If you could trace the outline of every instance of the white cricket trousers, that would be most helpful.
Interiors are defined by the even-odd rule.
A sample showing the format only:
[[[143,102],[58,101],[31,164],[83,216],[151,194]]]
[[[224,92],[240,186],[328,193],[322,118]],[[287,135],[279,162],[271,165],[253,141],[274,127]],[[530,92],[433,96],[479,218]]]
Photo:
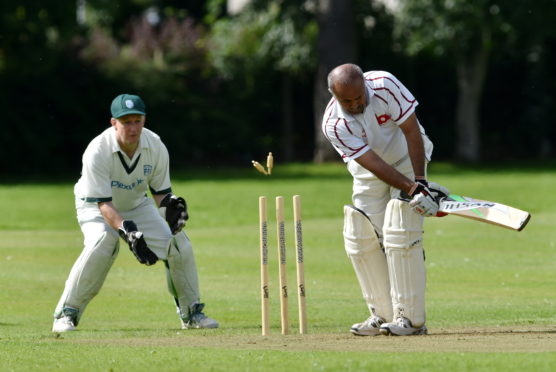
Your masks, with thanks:
[[[398,198],[400,191],[390,186],[353,160],[346,165],[353,178],[353,192],[352,197],[354,206],[364,211],[370,218],[375,230],[379,236],[382,243],[383,233],[384,217],[387,204],[390,199]],[[396,169],[396,170],[412,180],[414,179],[414,173],[411,161],[408,155],[389,165]],[[430,161],[433,150],[433,144],[427,136],[422,135],[425,151],[426,162]]]
[[[119,251],[120,234],[106,223],[96,203],[89,203],[76,198],[77,218],[84,237],[84,249],[73,266],[65,284],[65,288],[54,313],[55,318],[61,317],[64,308],[69,308],[77,311],[78,322],[87,305],[100,290],[109,271]],[[157,263],[154,267],[165,264],[169,291],[174,296],[177,306],[185,312],[189,305],[200,300],[197,269],[190,240],[183,231],[173,236],[167,223],[160,215],[151,198],[147,198],[134,210],[119,212],[125,220],[133,220],[144,235],[147,245],[164,263]],[[127,253],[132,254],[125,243]]]
[[[390,186],[353,160],[348,163],[347,167],[353,178],[353,191],[352,198],[354,206],[364,211],[370,219],[376,232],[377,232],[382,243],[383,233],[384,218],[386,207],[389,201],[399,196],[400,190]],[[414,179],[414,174],[410,158],[406,157],[397,164],[392,164],[396,170],[412,180]]]

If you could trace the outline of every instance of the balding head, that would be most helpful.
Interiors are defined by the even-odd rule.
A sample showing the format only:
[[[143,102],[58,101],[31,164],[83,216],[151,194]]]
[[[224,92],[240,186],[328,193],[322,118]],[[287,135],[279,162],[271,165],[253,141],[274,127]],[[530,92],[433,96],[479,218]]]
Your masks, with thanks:
[[[365,80],[362,69],[358,66],[354,64],[343,64],[333,69],[328,76],[328,86],[329,90],[335,97],[345,111],[353,115],[363,113],[367,103],[365,87]]]
[[[331,71],[328,76],[328,88],[334,95],[338,86],[344,86],[359,85],[364,82],[364,77],[362,69],[358,66],[354,64],[345,64],[338,66]]]

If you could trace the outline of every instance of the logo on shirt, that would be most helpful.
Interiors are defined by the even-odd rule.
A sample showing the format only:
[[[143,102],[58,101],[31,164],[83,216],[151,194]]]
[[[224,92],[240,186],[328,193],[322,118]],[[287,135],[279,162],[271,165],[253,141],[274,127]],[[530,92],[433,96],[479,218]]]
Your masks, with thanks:
[[[152,172],[152,166],[150,165],[144,165],[144,175],[147,176],[151,174]]]
[[[390,117],[392,116],[385,114],[383,115],[375,115],[378,123],[379,125],[383,125],[385,123],[392,118]]]
[[[137,186],[143,183],[144,180],[140,179],[136,179],[136,182],[132,182],[131,184],[125,184],[119,181],[115,180],[111,181],[111,187],[130,191],[134,189]]]
[[[126,107],[130,109],[134,107],[134,104],[132,100],[126,100],[125,103]]]

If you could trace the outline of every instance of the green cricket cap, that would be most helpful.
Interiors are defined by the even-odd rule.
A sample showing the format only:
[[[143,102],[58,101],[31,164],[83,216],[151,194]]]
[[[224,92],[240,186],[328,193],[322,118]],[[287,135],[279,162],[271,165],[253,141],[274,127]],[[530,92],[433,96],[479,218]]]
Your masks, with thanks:
[[[143,101],[139,96],[135,95],[125,94],[121,94],[115,98],[112,102],[111,107],[111,113],[113,118],[119,118],[123,116],[131,114],[135,114],[146,115],[145,105]]]

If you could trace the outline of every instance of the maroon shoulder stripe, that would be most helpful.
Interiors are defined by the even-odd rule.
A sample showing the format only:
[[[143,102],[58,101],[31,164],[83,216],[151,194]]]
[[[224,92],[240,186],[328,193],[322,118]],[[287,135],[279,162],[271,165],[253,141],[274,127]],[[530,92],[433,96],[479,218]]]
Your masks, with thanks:
[[[361,149],[356,149],[349,146],[341,139],[338,133],[338,126],[341,120],[343,120],[346,127],[350,132],[351,134],[351,131],[347,125],[347,122],[343,119],[338,118],[335,124],[334,125],[334,132],[337,140],[345,147],[353,151],[358,151]]]
[[[333,104],[337,101],[336,100],[335,98],[332,98],[326,107],[325,111],[329,109],[332,105]]]
[[[404,112],[400,113],[400,116],[395,120],[397,121],[404,116],[406,116],[404,115],[414,107],[414,103],[412,103]]]
[[[382,79],[388,80],[394,84],[399,90],[400,88],[400,87],[394,80],[387,76],[378,76],[380,77],[366,78],[366,80],[371,81]]]

